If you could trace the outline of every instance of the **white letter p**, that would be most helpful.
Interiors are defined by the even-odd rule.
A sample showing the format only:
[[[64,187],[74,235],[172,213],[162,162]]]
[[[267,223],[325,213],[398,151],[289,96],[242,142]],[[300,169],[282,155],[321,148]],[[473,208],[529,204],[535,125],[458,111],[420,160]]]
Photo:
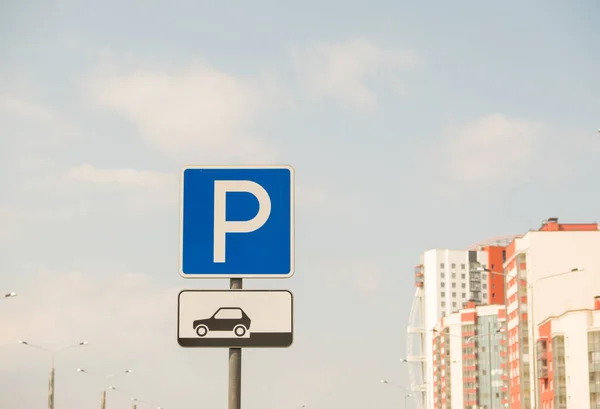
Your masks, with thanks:
[[[262,227],[269,218],[271,211],[271,203],[270,198],[266,190],[260,185],[252,181],[242,180],[218,180],[214,182],[214,242],[213,263],[224,263],[226,250],[226,233],[247,233],[255,231]],[[228,192],[242,192],[249,193],[257,198],[259,206],[257,214],[252,219],[245,221],[226,221],[226,197]]]

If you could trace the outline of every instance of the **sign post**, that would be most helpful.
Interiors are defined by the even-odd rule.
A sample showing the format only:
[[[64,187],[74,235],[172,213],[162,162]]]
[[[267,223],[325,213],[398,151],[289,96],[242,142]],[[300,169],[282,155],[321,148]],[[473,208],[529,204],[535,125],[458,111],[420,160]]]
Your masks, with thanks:
[[[242,358],[242,350],[240,346],[236,348],[229,348],[229,376],[228,399],[228,409],[241,409],[241,380]],[[242,278],[232,278],[230,281],[230,290],[238,290],[242,289]]]
[[[228,409],[241,409],[241,367],[243,347],[289,347],[293,340],[293,295],[288,291],[242,290],[242,278],[290,278],[294,273],[294,171],[291,166],[197,166],[184,168],[181,176],[180,275],[184,278],[222,278],[230,280],[229,290],[185,290],[180,293],[178,303],[178,344],[184,347],[229,347],[229,386]],[[202,311],[203,317],[195,316]]]

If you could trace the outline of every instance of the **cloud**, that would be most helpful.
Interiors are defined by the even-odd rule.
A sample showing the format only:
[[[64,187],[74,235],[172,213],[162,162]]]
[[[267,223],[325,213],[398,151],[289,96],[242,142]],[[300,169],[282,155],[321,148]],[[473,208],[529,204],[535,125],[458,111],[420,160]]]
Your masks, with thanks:
[[[84,164],[69,169],[67,173],[67,178],[75,181],[86,182],[103,185],[111,185],[124,187],[128,188],[132,187],[153,188],[163,189],[164,187],[177,182],[176,176],[154,171],[147,171],[132,169],[99,169],[89,164]]]
[[[18,339],[25,339],[32,343],[46,345],[52,348],[80,340],[87,340],[106,347],[137,348],[152,347],[154,342],[146,342],[157,338],[151,334],[155,324],[163,325],[171,318],[173,298],[177,296],[174,288],[161,288],[146,275],[135,273],[124,273],[104,272],[98,275],[86,274],[80,271],[62,272],[42,270],[29,277],[27,287],[20,290],[15,302],[20,304],[20,309],[1,309],[0,314],[3,324],[3,331],[0,337],[0,345],[14,344]],[[140,321],[145,323],[132,333],[126,329],[136,326]],[[44,334],[53,334],[51,339]],[[14,285],[25,285],[18,282]]]
[[[89,164],[82,164],[69,169],[64,176],[69,181],[81,184],[89,188],[103,188],[103,190],[94,189],[93,194],[105,195],[105,189],[117,189],[122,194],[123,204],[130,210],[138,212],[142,210],[150,210],[159,206],[175,206],[179,199],[179,174],[127,168],[100,169]],[[80,186],[75,185],[70,187],[76,191]]]
[[[36,139],[41,139],[40,136],[45,139],[54,141],[59,140],[64,140],[75,135],[77,131],[76,126],[57,112],[45,105],[19,95],[9,94],[0,94],[0,117],[5,117],[7,122],[42,126],[46,132],[40,133],[36,133]],[[16,136],[22,139],[24,135],[17,135],[9,131],[4,137]]]
[[[270,159],[275,153],[264,141],[254,136],[257,124],[269,109],[277,106],[274,100],[281,98],[281,91],[275,81],[239,77],[217,69],[205,63],[196,63],[182,69],[158,69],[142,63],[125,60],[121,61],[111,56],[112,69],[106,69],[90,78],[84,85],[90,99],[128,120],[136,126],[143,141],[156,150],[178,159],[189,158],[198,163],[213,163],[221,160],[258,161]]]
[[[332,98],[362,110],[374,110],[377,105],[377,96],[373,86],[380,85],[393,88],[397,91],[401,91],[402,74],[416,66],[418,59],[414,53],[402,50],[384,48],[377,44],[366,40],[357,40],[341,43],[321,43],[305,47],[295,47],[290,50],[290,54],[300,79],[302,89],[308,91],[312,98]]]
[[[432,187],[447,197],[454,197],[454,193],[448,182],[462,185],[495,186],[526,179],[532,168],[533,160],[538,159],[539,149],[549,129],[543,124],[538,122],[512,118],[502,114],[492,114],[447,129],[441,144],[434,156],[434,162],[440,163],[441,176],[446,182]]]

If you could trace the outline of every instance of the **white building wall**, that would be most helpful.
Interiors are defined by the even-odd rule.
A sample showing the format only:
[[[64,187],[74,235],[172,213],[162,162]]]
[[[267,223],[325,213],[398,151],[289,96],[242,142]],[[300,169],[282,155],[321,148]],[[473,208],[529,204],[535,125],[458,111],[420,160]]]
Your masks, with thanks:
[[[529,350],[534,358],[534,345],[536,337],[532,332],[534,326],[552,316],[559,316],[567,311],[589,308],[594,296],[600,294],[600,260],[598,256],[600,248],[600,231],[563,231],[556,232],[534,231],[528,233],[517,242],[517,248],[525,250],[527,269],[527,281],[532,285],[528,292],[527,312],[530,319],[529,331],[530,339]],[[549,276],[568,271],[573,268],[583,268],[584,271],[556,277]],[[529,362],[530,373],[534,374],[534,359],[523,356],[524,361]],[[532,404],[535,401],[535,385],[533,377],[530,391]]]
[[[444,322],[449,329],[450,337],[450,349],[451,365],[450,369],[451,391],[451,395],[450,408],[463,408],[463,382],[462,359],[462,327],[460,314],[453,314]]]
[[[588,342],[587,335],[589,330],[600,330],[600,311],[576,311],[567,313],[561,317],[552,321],[551,328],[551,332],[552,336],[559,335],[564,335],[565,339],[565,360],[567,403],[567,408],[571,409],[590,408],[589,371],[588,354],[583,352],[588,350]],[[588,308],[593,307],[593,299],[589,299]]]
[[[523,238],[527,245],[527,281],[533,285],[533,300],[534,308],[532,317],[537,325],[551,316],[559,316],[565,312],[589,307],[594,297],[600,293],[600,231],[583,231],[581,232],[530,232]],[[575,267],[584,268],[584,271],[557,277],[545,278],[551,275],[568,271]]]

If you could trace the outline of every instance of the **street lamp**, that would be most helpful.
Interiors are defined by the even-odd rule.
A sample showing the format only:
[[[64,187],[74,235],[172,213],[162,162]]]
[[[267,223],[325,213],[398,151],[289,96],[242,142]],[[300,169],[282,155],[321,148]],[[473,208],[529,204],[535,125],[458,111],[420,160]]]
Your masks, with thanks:
[[[55,367],[55,356],[60,352],[81,346],[84,346],[88,344],[87,342],[83,341],[54,350],[32,344],[26,341],[20,340],[19,343],[20,344],[33,348],[44,351],[50,354],[51,358],[51,367],[49,379],[48,394],[48,409],[54,409],[54,389]]]
[[[157,409],[163,409],[163,408],[152,403],[145,401],[140,400],[136,398],[132,397],[131,400],[133,403],[133,409],[137,409],[137,403],[140,403],[145,404],[151,407],[155,407]]]
[[[9,292],[11,293],[7,293],[1,298],[9,298],[16,297],[17,295],[17,293],[15,292]]]
[[[407,407],[407,400],[408,398],[413,396],[412,394],[408,392],[408,388],[398,384],[392,383],[386,380],[383,379],[379,381],[383,384],[389,385],[398,388],[403,389],[404,393],[404,409],[408,408]]]
[[[77,368],[77,372],[88,374],[98,379],[100,379],[104,382],[110,379],[114,378],[119,375],[124,375],[132,372],[131,368],[124,371],[112,373],[103,376],[95,373],[92,373],[86,370],[81,368]],[[101,394],[101,409],[106,409],[106,384],[104,384],[103,390]],[[109,387],[109,389],[116,389],[113,387]]]
[[[133,395],[132,394],[128,392],[121,389],[119,389],[114,386],[109,386],[108,389],[116,391],[129,396],[131,401],[133,405],[133,409],[137,409],[137,405],[138,403],[145,404],[151,407],[151,408],[160,409],[164,409],[164,408],[153,403],[146,401],[141,400],[135,397],[130,397]]]
[[[539,396],[538,398],[539,384],[537,362],[536,327],[534,315],[535,308],[534,307],[534,290],[535,285],[542,281],[549,279],[585,271],[585,268],[574,267],[569,270],[537,278],[537,279],[532,282],[526,279],[519,277],[517,272],[516,278],[518,287],[520,280],[526,284],[528,292],[528,302],[531,306],[531,318],[529,323],[532,340],[532,355],[534,371],[534,394],[535,408],[539,409]],[[501,275],[506,279],[508,274],[492,271],[480,265],[474,270],[482,272],[487,272],[491,274]]]

